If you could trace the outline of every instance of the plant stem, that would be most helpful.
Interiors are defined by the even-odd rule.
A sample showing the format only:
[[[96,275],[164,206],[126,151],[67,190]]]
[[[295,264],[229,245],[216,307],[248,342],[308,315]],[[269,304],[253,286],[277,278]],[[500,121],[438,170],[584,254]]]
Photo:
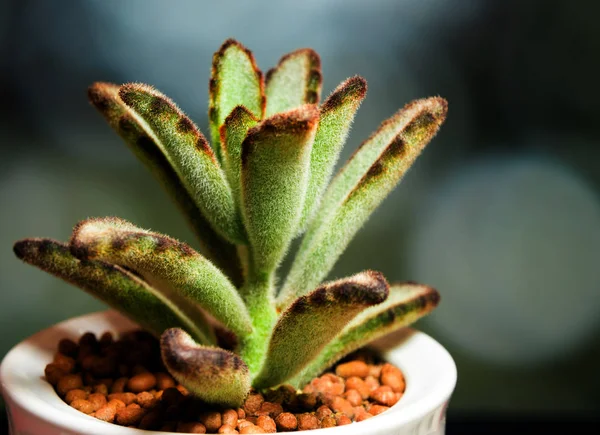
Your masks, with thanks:
[[[264,275],[259,275],[250,271],[249,277],[240,292],[248,308],[253,327],[253,332],[248,336],[242,339],[240,345],[240,353],[242,358],[248,366],[252,377],[259,373],[264,361],[270,337],[277,318],[276,310],[274,307],[273,295],[274,285],[274,274]]]

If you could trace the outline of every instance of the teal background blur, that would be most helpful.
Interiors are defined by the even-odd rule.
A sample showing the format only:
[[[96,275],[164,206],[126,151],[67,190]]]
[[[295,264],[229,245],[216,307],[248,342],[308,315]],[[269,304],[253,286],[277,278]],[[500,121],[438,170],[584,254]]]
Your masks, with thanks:
[[[438,288],[443,298],[439,310],[417,325],[443,343],[458,361],[459,381],[450,410],[468,415],[559,415],[600,412],[600,376],[596,368],[600,352],[600,104],[600,28],[597,23],[600,4],[593,0],[566,2],[555,0],[347,0],[286,2],[198,1],[87,1],[1,0],[0,13],[0,357],[23,338],[60,320],[105,308],[90,296],[18,261],[10,249],[15,240],[33,235],[67,240],[74,223],[87,217],[115,215],[196,245],[189,229],[163,191],[86,101],[86,86],[95,81],[151,83],[174,99],[207,133],[207,92],[212,54],[227,37],[235,37],[252,50],[264,72],[286,52],[309,45],[322,55],[325,97],[344,78],[360,73],[369,83],[369,93],[359,112],[341,162],[383,121],[411,99],[440,94],[449,100],[449,120],[397,190],[387,199],[357,236],[330,276],[335,278],[369,268],[383,271],[390,281],[417,280]]]

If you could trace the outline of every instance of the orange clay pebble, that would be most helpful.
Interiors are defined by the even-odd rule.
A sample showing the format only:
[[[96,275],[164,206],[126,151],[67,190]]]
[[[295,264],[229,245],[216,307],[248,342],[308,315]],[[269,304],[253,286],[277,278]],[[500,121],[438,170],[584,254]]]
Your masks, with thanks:
[[[46,365],[44,372],[46,380],[52,385],[55,386],[58,384],[59,380],[67,374],[61,367],[53,363],[49,363],[51,364]]]
[[[156,377],[152,373],[148,372],[144,372],[136,375],[129,379],[127,383],[127,388],[131,391],[135,393],[139,393],[143,391],[147,391],[153,389],[156,385]]]
[[[375,377],[375,378],[379,378],[381,373],[382,367],[381,365],[369,365],[369,375]]]
[[[350,418],[354,418],[354,409],[352,405],[351,405],[349,401],[340,396],[335,396],[329,405],[331,409],[335,412],[341,412],[345,414]]]
[[[71,373],[75,368],[76,363],[74,359],[68,356],[64,355],[60,353],[57,353],[54,358],[54,359],[53,363],[64,370],[67,373]]]
[[[136,395],[135,394],[130,392],[125,392],[127,393],[113,393],[108,395],[108,400],[111,401],[115,399],[118,400],[122,401],[125,405],[129,405],[133,403],[136,399]]]
[[[125,391],[125,387],[127,384],[129,379],[126,377],[120,377],[114,381],[110,389],[111,394],[112,393],[122,393]]]
[[[207,432],[216,432],[222,424],[222,419],[220,413],[215,411],[206,412],[202,413],[199,417],[199,421],[206,426]]]
[[[253,414],[257,412],[263,404],[264,400],[263,396],[259,394],[250,394],[246,399],[244,403],[243,408],[247,414]]]
[[[288,412],[284,412],[279,414],[275,420],[277,429],[281,431],[291,431],[296,429],[298,425],[297,417]]]
[[[330,416],[326,416],[321,420],[320,427],[322,428],[335,427],[336,425],[336,421],[334,417]]]
[[[297,415],[298,427],[298,431],[305,430],[310,430],[319,428],[319,422],[317,418],[314,414],[306,413]]]
[[[258,426],[252,424],[252,425],[245,426],[242,430],[241,428],[240,434],[261,434],[266,432],[263,429]]]
[[[157,411],[151,411],[146,414],[142,419],[139,424],[139,429],[153,429],[157,427],[162,417],[160,411],[156,410]]]
[[[75,389],[79,389],[83,386],[83,382],[81,374],[68,374],[59,379],[57,386],[57,391],[61,396],[65,396],[68,391]]]
[[[403,393],[405,389],[405,383],[404,378],[401,371],[397,368],[389,364],[384,364],[381,371],[380,379],[382,384],[391,387],[395,393]]]
[[[316,380],[315,390],[324,394],[328,394],[339,395],[343,394],[345,390],[345,385],[344,381],[341,377],[337,376],[332,373],[327,373],[322,376]]]
[[[362,399],[366,399],[370,396],[371,389],[367,383],[362,379],[358,377],[351,377],[346,380],[346,390],[357,390],[360,394]]]
[[[177,432],[184,433],[203,434],[207,433],[207,429],[202,423],[196,422],[190,422],[186,423],[179,423],[176,428]]]
[[[261,415],[267,415],[274,418],[282,412],[283,412],[283,408],[282,408],[281,404],[269,402],[263,402],[263,403],[260,408],[256,413],[256,415],[260,416]]]
[[[360,422],[373,417],[373,415],[365,411],[364,408],[360,407],[360,409],[363,411],[360,411],[356,414],[355,419],[356,422]]]
[[[367,376],[365,379],[365,384],[369,387],[370,391],[372,391],[376,389],[380,386],[378,379],[372,376]]]
[[[101,394],[105,396],[108,394],[108,388],[106,384],[100,383],[101,384],[94,385],[92,390],[94,394],[95,393]]]
[[[77,410],[86,414],[90,414],[95,411],[94,410],[94,406],[88,400],[82,399],[76,399],[69,405],[72,407]]]
[[[399,399],[389,386],[382,386],[373,391],[372,390],[370,397],[381,405],[390,406],[394,405]]]
[[[176,388],[183,396],[185,396],[189,395],[189,391],[182,385],[176,385],[175,389]]]
[[[58,345],[58,349],[61,354],[72,357],[76,357],[76,356],[78,352],[78,345],[73,340],[67,339],[65,338],[60,340]]]
[[[220,434],[239,434],[239,433],[235,428],[234,426],[227,424],[223,424],[219,429],[217,433]]]
[[[176,384],[174,380],[171,376],[166,373],[162,372],[157,372],[159,373],[155,373],[156,382],[156,386],[158,390],[165,390],[176,386]]]
[[[378,415],[390,409],[388,406],[386,406],[374,404],[375,405],[371,405],[369,409],[369,413],[373,415],[373,416]]]
[[[346,378],[355,376],[361,378],[363,378],[369,375],[369,367],[365,362],[356,360],[345,363],[340,364],[336,367],[335,371],[337,375]]]
[[[233,409],[226,409],[226,410],[222,412],[222,418],[221,416],[222,424],[224,425],[228,425],[233,427],[234,428],[236,427],[238,420],[238,412]]]
[[[110,399],[109,397],[109,400],[107,404],[107,406],[113,407],[116,410],[123,408],[125,408],[127,405],[122,400],[116,399]]]
[[[70,404],[75,400],[80,399],[87,399],[88,395],[88,393],[81,389],[74,389],[69,391],[68,391],[65,397],[65,401]]]
[[[93,405],[94,411],[96,411],[101,408],[107,404],[106,396],[102,394],[96,393],[89,395],[87,400]]]
[[[322,405],[316,410],[315,414],[317,418],[321,420],[325,417],[330,416],[334,413],[332,411],[327,405]]]
[[[338,427],[339,426],[350,424],[352,423],[351,419],[346,415],[341,413],[336,413],[335,415],[335,419]]]
[[[253,423],[249,421],[244,419],[240,419],[237,424],[236,427],[240,432],[244,427],[248,426],[253,425]]]
[[[263,429],[266,433],[275,433],[276,431],[276,424],[274,420],[270,417],[267,415],[260,415],[257,419],[256,425]]]
[[[116,407],[107,404],[99,409],[95,412],[95,417],[100,420],[108,422],[113,422],[117,411]]]
[[[116,422],[121,425],[125,426],[134,425],[138,424],[144,416],[145,410],[136,405],[137,404],[132,404],[124,408],[118,409],[116,413]]]
[[[345,391],[344,396],[349,403],[353,406],[357,406],[361,405],[362,401],[362,396],[357,390],[353,389],[352,389]]]
[[[240,408],[237,409],[238,419],[245,419],[246,415],[244,409]]]
[[[136,402],[143,408],[147,408],[145,409],[151,408],[156,404],[157,400],[152,393],[148,392],[149,391],[144,391],[139,393],[138,393],[136,397]]]

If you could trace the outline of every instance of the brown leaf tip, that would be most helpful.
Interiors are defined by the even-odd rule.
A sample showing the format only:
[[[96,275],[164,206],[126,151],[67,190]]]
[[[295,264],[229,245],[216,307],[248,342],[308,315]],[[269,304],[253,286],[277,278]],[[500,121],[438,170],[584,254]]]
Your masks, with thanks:
[[[179,328],[170,328],[163,333],[160,340],[161,353],[163,360],[169,369],[184,376],[193,376],[196,371],[212,371],[212,374],[217,375],[221,372],[228,371],[241,371],[247,373],[248,368],[244,361],[237,355],[229,351],[218,348],[208,348],[197,345],[189,334]]]
[[[87,92],[88,98],[92,105],[94,105],[99,111],[104,113],[108,110],[110,103],[110,98],[118,98],[118,94],[119,86],[111,83],[101,82],[95,82],[88,88]]]
[[[61,248],[67,251],[68,249],[66,245],[51,239],[37,238],[27,238],[29,239],[18,240],[13,246],[13,251],[17,258],[27,262],[30,259],[39,255],[45,255]]]
[[[367,81],[363,78],[359,76],[353,76],[343,82],[330,94],[321,107],[321,112],[326,112],[336,108],[348,101],[353,102],[358,106],[366,96],[367,90]]]
[[[309,131],[318,124],[319,116],[319,111],[316,105],[310,104],[306,104],[285,112],[278,113],[265,120],[259,125],[249,130],[248,137],[262,132],[269,133],[273,133],[281,131],[286,131],[300,133]]]
[[[282,64],[295,57],[306,56],[309,63],[309,76],[307,79],[310,81],[316,82],[320,85],[322,80],[322,76],[320,71],[321,67],[321,59],[317,52],[310,48],[301,48],[286,54],[282,56],[275,67],[267,71],[265,79],[266,83],[268,84],[274,74]]]

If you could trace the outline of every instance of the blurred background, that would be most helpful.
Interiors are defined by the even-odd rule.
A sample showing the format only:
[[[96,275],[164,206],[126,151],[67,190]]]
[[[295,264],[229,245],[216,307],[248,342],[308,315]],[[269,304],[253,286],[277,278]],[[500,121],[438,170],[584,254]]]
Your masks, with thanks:
[[[138,0],[86,1],[0,0],[0,357],[23,338],[62,319],[105,308],[91,297],[17,260],[10,249],[15,240],[33,235],[67,240],[74,223],[87,217],[115,215],[194,244],[193,236],[167,196],[87,102],[85,89],[94,81],[151,83],[175,100],[207,133],[207,92],[212,54],[227,37],[234,37],[251,49],[264,72],[285,53],[307,45],[321,53],[325,96],[342,80],[357,73],[369,80],[369,93],[359,112],[341,162],[383,121],[411,99],[439,94],[449,100],[449,117],[444,127],[402,183],[357,236],[330,276],[344,276],[370,267],[384,272],[390,281],[416,280],[438,288],[443,300],[436,312],[417,325],[448,347],[458,364],[459,382],[449,410],[449,425],[473,421],[508,421],[531,418],[582,418],[599,414],[600,302],[600,93],[600,28],[597,24],[600,3],[594,0],[369,0],[215,2]]]

